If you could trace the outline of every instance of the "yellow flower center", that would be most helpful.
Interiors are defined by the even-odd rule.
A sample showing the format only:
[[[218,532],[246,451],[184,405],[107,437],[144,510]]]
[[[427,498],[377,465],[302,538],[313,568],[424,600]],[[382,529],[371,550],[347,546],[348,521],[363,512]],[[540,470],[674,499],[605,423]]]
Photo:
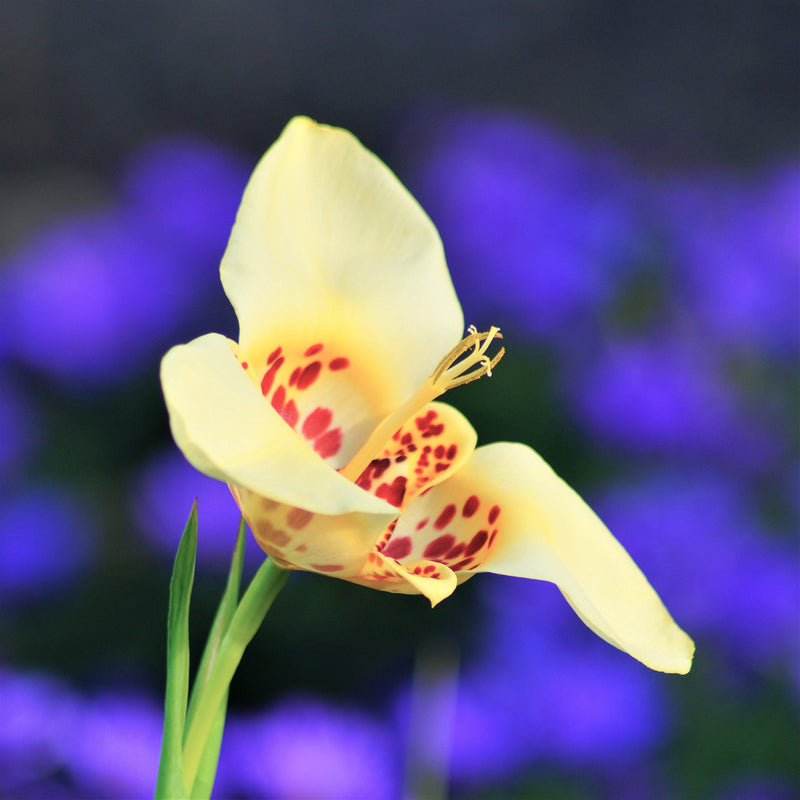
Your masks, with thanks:
[[[478,332],[474,326],[470,326],[467,336],[445,356],[434,371],[401,407],[382,421],[347,465],[339,471],[342,475],[352,481],[356,480],[394,433],[413,415],[426,405],[450,389],[468,383],[485,375],[491,376],[492,370],[506,352],[502,347],[493,357],[486,354],[493,340],[502,338],[499,328],[493,326],[486,332]]]

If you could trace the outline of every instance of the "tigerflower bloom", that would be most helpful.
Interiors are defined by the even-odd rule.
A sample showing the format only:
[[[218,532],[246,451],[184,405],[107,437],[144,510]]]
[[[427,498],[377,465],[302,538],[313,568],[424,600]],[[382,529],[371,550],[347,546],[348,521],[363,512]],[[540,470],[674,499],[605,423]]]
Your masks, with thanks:
[[[553,581],[581,618],[594,632],[655,670],[685,673],[690,669],[694,647],[624,549],[578,495],[527,445],[500,442],[476,448],[477,433],[455,408],[434,400],[448,389],[489,373],[501,355],[499,329],[467,333],[436,228],[392,172],[349,133],[296,117],[262,159],[248,182],[221,266],[221,280],[240,322],[239,343],[212,333],[170,350],[162,361],[161,378],[174,438],[189,461],[200,471],[227,483],[259,545],[280,566],[333,576],[383,591],[424,594],[434,606],[479,571]]]

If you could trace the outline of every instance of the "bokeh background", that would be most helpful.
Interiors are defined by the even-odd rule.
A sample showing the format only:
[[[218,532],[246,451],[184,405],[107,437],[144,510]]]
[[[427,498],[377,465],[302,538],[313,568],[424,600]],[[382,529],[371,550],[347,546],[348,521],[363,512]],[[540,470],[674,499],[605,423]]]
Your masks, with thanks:
[[[509,354],[492,377],[447,395],[473,422],[483,443],[504,439],[528,442],[589,500],[636,559],[698,648],[689,677],[655,674],[591,635],[550,585],[491,576],[478,576],[432,612],[424,599],[387,595],[322,577],[293,575],[236,674],[216,792],[226,798],[690,798],[782,800],[800,793],[798,349],[800,168],[798,141],[798,6],[792,2],[614,3],[599,0],[342,2],[5,0],[0,12],[0,798],[140,798],[152,793],[158,755],[168,579],[172,556],[193,498],[199,498],[199,559],[192,610],[192,641],[199,651],[222,587],[238,519],[228,490],[191,470],[171,442],[157,377],[159,358],[169,346],[213,329],[236,336],[236,322],[219,285],[217,268],[248,171],[292,115],[302,113],[352,130],[396,171],[437,223],[469,323],[502,325]],[[253,572],[260,552],[250,544],[247,569]]]

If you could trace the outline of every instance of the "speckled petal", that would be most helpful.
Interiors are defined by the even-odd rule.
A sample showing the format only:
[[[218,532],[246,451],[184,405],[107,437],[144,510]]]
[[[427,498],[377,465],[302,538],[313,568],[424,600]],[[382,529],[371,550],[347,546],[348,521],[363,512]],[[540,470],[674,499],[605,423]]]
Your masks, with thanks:
[[[444,565],[424,560],[406,563],[374,551],[358,576],[348,578],[351,582],[378,590],[404,594],[422,594],[430,600],[432,607],[451,595],[458,583],[456,575]]]
[[[317,513],[336,515],[358,512],[377,515],[376,524],[380,531],[397,513],[393,507],[344,479],[317,451],[308,440],[302,437],[278,415],[237,359],[236,344],[217,334],[209,334],[184,345],[171,348],[161,363],[161,379],[174,439],[188,460],[201,472],[269,499]]]
[[[690,638],[677,626],[648,582],[620,544],[585,503],[532,449],[520,444],[498,443],[477,449],[467,463],[453,477],[411,502],[399,520],[391,538],[408,537],[414,545],[402,561],[425,558],[445,564],[462,580],[480,570],[554,582],[583,621],[600,636],[657,671],[685,673],[690,669],[694,647]]]

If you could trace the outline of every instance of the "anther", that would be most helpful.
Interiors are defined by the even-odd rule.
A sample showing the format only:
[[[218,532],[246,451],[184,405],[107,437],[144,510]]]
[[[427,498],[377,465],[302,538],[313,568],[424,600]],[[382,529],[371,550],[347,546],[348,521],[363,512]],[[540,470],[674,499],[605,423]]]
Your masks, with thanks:
[[[466,337],[444,357],[432,375],[431,380],[440,393],[475,380],[485,375],[491,377],[492,370],[505,353],[505,349],[501,348],[492,358],[485,353],[494,340],[503,338],[499,328],[493,326],[486,332],[479,332],[474,326],[470,326]],[[472,347],[472,353],[467,352]]]
[[[392,435],[399,428],[425,405],[450,389],[474,381],[485,375],[491,376],[493,369],[506,352],[502,346],[493,357],[486,352],[494,340],[503,338],[499,328],[493,326],[486,332],[479,332],[473,325],[466,330],[468,335],[445,356],[434,371],[402,406],[382,421],[347,465],[340,469],[340,474],[354,482]]]

